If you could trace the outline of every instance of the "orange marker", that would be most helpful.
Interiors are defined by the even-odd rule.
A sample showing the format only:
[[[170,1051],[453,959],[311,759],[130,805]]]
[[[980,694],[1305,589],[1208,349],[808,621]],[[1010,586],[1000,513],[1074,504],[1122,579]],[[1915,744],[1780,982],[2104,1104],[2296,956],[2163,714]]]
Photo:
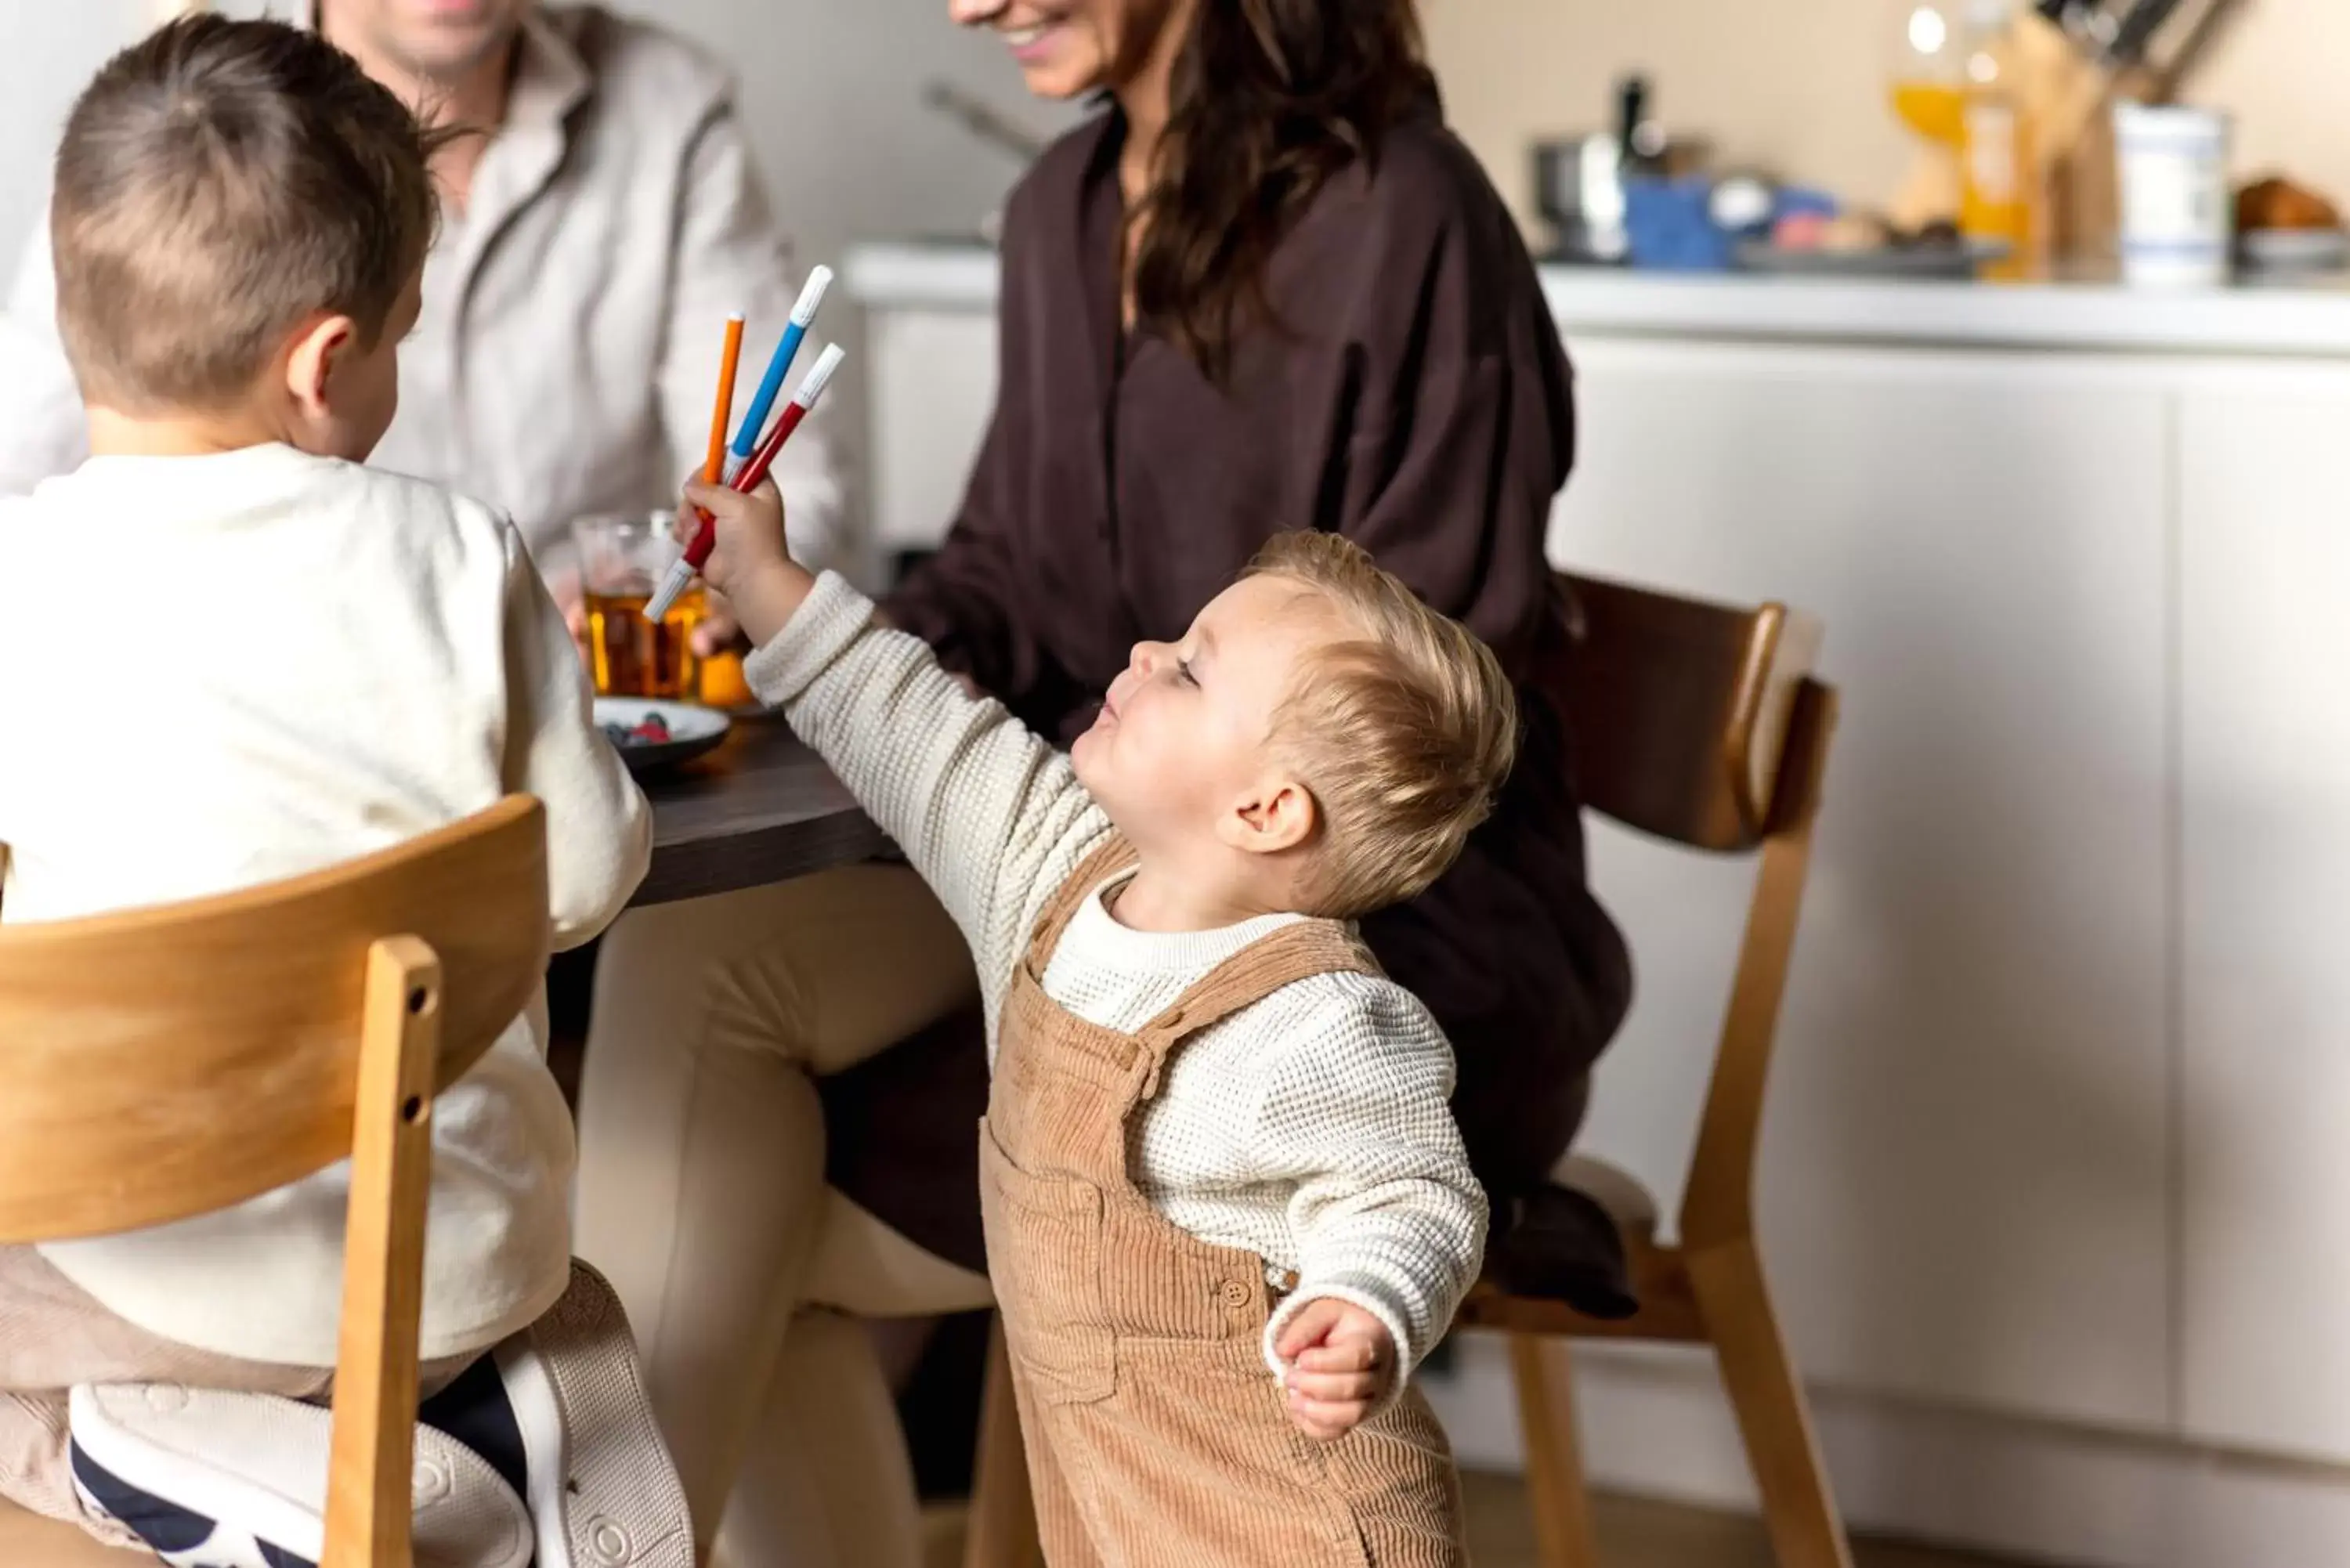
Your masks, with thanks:
[[[704,483],[718,484],[722,480],[745,320],[741,314],[730,316],[725,327],[720,377],[703,475]]]
[[[785,444],[815,406],[845,358],[844,348],[828,344],[753,457],[726,483],[742,494],[757,490]],[[712,554],[716,536],[712,514],[696,506],[700,523],[697,533],[680,559],[673,563],[642,610],[645,619],[659,621]]]

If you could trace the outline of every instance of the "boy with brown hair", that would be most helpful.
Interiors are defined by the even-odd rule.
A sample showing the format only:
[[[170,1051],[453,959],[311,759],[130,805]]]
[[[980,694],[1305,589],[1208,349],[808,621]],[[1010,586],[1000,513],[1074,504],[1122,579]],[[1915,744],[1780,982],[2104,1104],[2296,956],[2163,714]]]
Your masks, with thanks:
[[[286,26],[201,16],[172,25],[109,61],[75,104],[57,155],[52,216],[61,331],[87,405],[91,460],[0,508],[0,728],[36,734],[62,684],[149,701],[64,747],[15,746],[0,767],[0,919],[53,920],[195,898],[303,873],[431,831],[521,791],[546,803],[554,945],[577,946],[615,917],[645,870],[649,809],[594,722],[569,636],[509,521],[475,502],[363,465],[398,404],[398,343],[412,324],[439,208],[428,161],[440,140],[331,45]],[[0,1495],[208,1564],[317,1558],[328,1457],[325,1394],[335,1361],[348,1168],[339,1166],[229,1210],[127,1235],[0,1251]],[[420,1494],[419,1550],[473,1564],[566,1568],[598,1529],[624,1531],[634,1563],[691,1563],[691,1534],[608,1290],[570,1263],[571,1122],[545,1058],[544,1005],[532,1008],[436,1103],[421,1330],[429,1393],[418,1462],[449,1484]],[[81,634],[95,593],[120,634],[95,643]],[[603,1418],[574,1426],[584,1396]]]
[[[1425,1008],[1380,972],[1347,922],[1418,893],[1451,864],[1512,765],[1517,729],[1513,692],[1491,652],[1338,536],[1284,535],[1173,643],[1139,643],[1092,726],[1066,756],[942,670],[923,642],[878,624],[871,605],[835,576],[814,579],[786,557],[779,502],[690,484],[686,497],[718,518],[718,545],[705,570],[760,645],[745,671],[904,849],[970,940],[990,1018],[993,1087],[980,1147],[982,1209],[1048,1560],[1058,1563],[1200,1563],[1228,1568],[1454,1568],[1463,1560],[1458,1484],[1444,1436],[1408,1374],[1443,1333],[1480,1266],[1487,1209],[1450,1114],[1451,1052]]]

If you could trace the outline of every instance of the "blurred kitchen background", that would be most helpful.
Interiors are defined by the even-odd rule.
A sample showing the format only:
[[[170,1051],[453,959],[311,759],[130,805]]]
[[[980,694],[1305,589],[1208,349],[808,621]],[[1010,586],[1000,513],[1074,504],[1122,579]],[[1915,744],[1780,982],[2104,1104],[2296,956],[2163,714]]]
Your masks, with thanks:
[[[1648,82],[1647,111],[1659,131],[1725,171],[1758,171],[1863,209],[1885,210],[1914,169],[1920,142],[1892,111],[1892,89],[1909,75],[1898,47],[1920,8],[1943,14],[1954,64],[1964,41],[1970,0],[1659,0],[1631,6],[1592,0],[1423,0],[1423,17],[1452,121],[1544,247],[1555,238],[1535,185],[1535,148],[1617,129],[1625,79]],[[743,106],[802,251],[836,258],[854,241],[974,234],[1019,170],[1017,153],[971,129],[972,116],[941,105],[947,97],[993,116],[1015,138],[1050,136],[1071,118],[1029,101],[993,43],[946,26],[941,0],[642,0],[623,5],[712,43],[739,61],[776,63],[747,86]],[[2350,198],[2350,133],[2339,104],[2344,63],[2350,60],[2350,4],[2312,0],[2052,0],[2049,8],[2082,36],[2107,41],[2134,13],[2165,19],[2147,48],[2158,60],[2186,41],[2210,9],[2221,13],[2186,71],[2185,97],[2230,117],[2234,176],[2282,175],[2336,202]],[[12,253],[36,215],[55,126],[86,75],[128,35],[169,7],[153,0],[6,0],[6,49],[0,60],[0,245]],[[233,0],[224,10],[264,13],[259,0]]]

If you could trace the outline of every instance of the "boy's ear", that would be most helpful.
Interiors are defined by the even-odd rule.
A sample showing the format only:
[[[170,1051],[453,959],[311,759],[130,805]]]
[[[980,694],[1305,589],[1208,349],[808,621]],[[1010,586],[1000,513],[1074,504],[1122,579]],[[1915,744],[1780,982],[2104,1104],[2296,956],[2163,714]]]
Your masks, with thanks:
[[[287,349],[285,370],[286,389],[298,410],[308,418],[323,419],[330,412],[330,388],[334,373],[343,356],[354,349],[359,336],[356,322],[346,315],[328,315],[317,317],[296,332]]]
[[[1298,847],[1310,840],[1319,822],[1319,805],[1308,788],[1294,775],[1283,772],[1264,774],[1223,814],[1219,822],[1219,835],[1228,846],[1246,853],[1273,854]]]

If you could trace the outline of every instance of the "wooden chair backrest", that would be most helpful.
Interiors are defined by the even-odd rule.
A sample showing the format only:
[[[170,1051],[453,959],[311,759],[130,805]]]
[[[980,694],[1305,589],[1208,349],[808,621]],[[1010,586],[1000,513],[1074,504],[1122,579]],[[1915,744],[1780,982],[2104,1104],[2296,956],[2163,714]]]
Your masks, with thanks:
[[[211,898],[78,920],[0,926],[0,1243],[59,1240],[137,1229],[225,1208],[312,1173],[351,1154],[364,987],[370,946],[383,937],[411,936],[432,949],[445,983],[436,1091],[460,1076],[526,1006],[544,974],[549,935],[543,807],[515,796],[445,830],[310,875]]]
[[[1785,815],[1800,815],[1805,802],[1782,798],[1796,699],[1820,643],[1818,623],[1777,603],[1740,610],[1593,578],[1564,577],[1575,647],[1550,689],[1565,711],[1574,741],[1577,786],[1586,805],[1638,829],[1696,848],[1726,852],[1752,850]]]
[[[1835,715],[1835,692],[1809,674],[1823,636],[1818,622],[1775,603],[1747,610],[1721,607],[1597,579],[1566,576],[1573,651],[1549,685],[1569,724],[1576,787],[1585,805],[1633,827],[1690,848],[1720,853],[1760,853],[1761,862],[1680,1215],[1680,1234],[1688,1246],[1734,1239],[1752,1232],[1752,1180],[1763,1096],[1809,859],[1811,831]]]
[[[351,1168],[322,1568],[413,1568],[411,1504],[432,1097],[463,1074],[526,1007],[544,973],[550,941],[544,808],[518,795],[446,829],[348,864],[230,895],[106,917],[0,928],[0,1242],[33,1242],[132,1230],[224,1209],[350,1158]]]

